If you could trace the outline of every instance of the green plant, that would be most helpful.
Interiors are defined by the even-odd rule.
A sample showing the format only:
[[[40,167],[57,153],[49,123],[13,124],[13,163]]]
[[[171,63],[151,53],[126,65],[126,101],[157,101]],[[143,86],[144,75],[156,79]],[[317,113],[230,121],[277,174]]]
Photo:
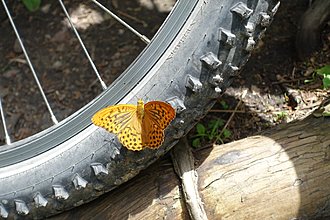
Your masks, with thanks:
[[[40,8],[41,0],[22,0],[22,1],[25,6],[30,12],[34,12],[38,10]]]
[[[305,84],[306,83],[314,82],[316,77],[316,75],[318,75],[322,77],[323,87],[325,89],[326,89],[330,88],[330,65],[326,65],[321,68],[317,69],[316,69],[312,75],[312,77],[313,78],[304,80]]]
[[[209,141],[216,142],[221,141],[219,142],[223,143],[223,139],[230,138],[231,134],[230,130],[226,129],[225,128],[222,132],[220,129],[224,124],[224,120],[220,119],[215,119],[210,121],[206,128],[203,124],[199,123],[196,126],[196,132],[197,134],[193,137],[192,146],[196,148],[200,146],[201,146],[202,142]]]
[[[323,88],[326,89],[330,88],[330,65],[326,65],[323,67],[318,69],[317,68],[315,72],[319,75],[323,77]]]
[[[225,110],[229,109],[229,105],[223,100],[221,100],[220,103],[223,109]]]
[[[315,81],[315,77],[316,73],[315,72],[312,74],[312,78],[310,79],[306,79],[305,78],[304,83],[311,83]]]
[[[281,112],[274,112],[275,116],[275,121],[281,121],[285,119],[286,119],[287,115],[288,115],[287,112],[283,111],[279,111]]]

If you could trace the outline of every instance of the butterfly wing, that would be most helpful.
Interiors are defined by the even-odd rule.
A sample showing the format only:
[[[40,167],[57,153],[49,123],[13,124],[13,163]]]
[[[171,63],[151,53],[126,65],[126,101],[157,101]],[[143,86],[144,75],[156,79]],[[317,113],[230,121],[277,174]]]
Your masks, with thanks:
[[[147,126],[149,127],[144,128],[142,133],[142,137],[143,147],[147,147],[152,149],[156,149],[157,148],[163,143],[164,139],[164,130],[163,130],[156,126],[150,127],[150,125]]]
[[[102,109],[93,115],[92,120],[93,124],[94,124],[103,128],[104,128],[110,132],[117,134],[122,130],[129,124],[130,124],[136,113],[136,107],[135,105],[125,104],[119,104],[121,105],[116,105],[107,107]]]
[[[137,111],[137,107],[135,105],[127,104],[122,104],[120,105],[110,106],[100,110],[92,118],[92,122],[96,125],[106,129],[108,131],[118,135],[118,137],[123,146],[124,146],[130,150],[142,150],[142,139],[141,132],[142,134],[141,122],[139,122],[136,111]]]
[[[92,118],[92,122],[96,125],[106,129],[110,132],[117,134],[119,139],[123,146],[124,146],[130,150],[137,151],[142,150],[145,146],[154,149],[159,147],[162,143],[164,139],[164,130],[175,117],[175,111],[172,106],[164,102],[156,101],[148,102],[144,107],[144,116],[142,122],[137,115],[137,106],[128,104],[111,106],[103,109],[96,113]]]
[[[145,104],[144,109],[144,118],[142,124],[142,141],[144,146],[154,149],[159,147],[162,143],[164,139],[164,130],[175,117],[175,110],[171,105],[164,102],[156,101],[152,101]]]
[[[164,130],[174,118],[176,113],[175,112],[174,108],[169,104],[164,102],[158,101],[152,101],[147,103],[146,102],[144,109],[145,114],[145,118],[149,119],[158,127]]]
[[[143,149],[141,126],[140,129],[136,129],[131,126],[126,126],[118,135],[118,137],[123,146],[125,146],[127,149],[135,151],[139,151]]]

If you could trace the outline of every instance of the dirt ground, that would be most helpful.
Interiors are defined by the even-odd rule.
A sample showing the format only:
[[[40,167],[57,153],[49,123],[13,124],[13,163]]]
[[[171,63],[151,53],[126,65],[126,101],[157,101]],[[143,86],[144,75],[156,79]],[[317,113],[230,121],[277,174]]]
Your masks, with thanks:
[[[308,1],[296,1],[282,1],[279,9],[272,24],[262,39],[257,49],[252,55],[247,64],[222,97],[219,98],[217,103],[206,117],[200,122],[207,128],[210,124],[212,129],[212,120],[221,119],[228,124],[226,128],[230,131],[231,135],[221,141],[226,142],[238,140],[279,124],[301,119],[312,113],[327,96],[328,98],[329,90],[323,90],[322,77],[316,77],[310,84],[304,81],[312,79],[316,69],[330,64],[330,26],[328,25],[324,28],[322,36],[323,46],[320,50],[315,52],[311,57],[305,60],[298,60],[296,52],[296,47],[295,43],[298,24],[302,15],[308,6]],[[196,129],[188,134],[192,141],[196,136]],[[210,141],[208,138],[204,138],[206,143],[202,143],[203,146],[214,143],[214,139]],[[244,98],[241,97],[245,89],[247,92]],[[224,129],[221,126],[219,133]],[[306,45],[298,45],[303,48]]]
[[[67,117],[97,96],[102,90],[101,86],[78,41],[71,30],[61,7],[57,1],[50,3],[43,0],[40,10],[36,12],[29,12],[20,1],[10,1],[8,6],[44,91],[58,121]],[[47,128],[53,124],[33,76],[5,13],[1,6],[0,11],[0,95],[3,100],[3,106],[7,116],[6,120],[12,141],[20,140]],[[108,85],[122,73],[143,49],[147,45],[90,1],[63,1],[88,50],[103,80]],[[151,39],[173,6],[175,0],[159,1],[138,0],[134,1],[115,1],[100,1],[100,3],[111,7],[113,11],[137,30]],[[0,135],[0,143],[4,143],[3,135]]]
[[[303,82],[307,79],[311,79],[315,70],[329,63],[330,32],[325,30],[323,36],[324,47],[307,60],[298,61],[296,55],[295,40],[299,19],[308,6],[308,1],[283,1],[274,21],[241,73],[210,112],[201,122],[206,127],[212,127],[212,120],[221,119],[231,133],[225,139],[222,135],[218,143],[240,139],[280,123],[286,123],[305,116],[313,111],[327,95],[328,91],[322,89],[321,77],[308,84]],[[46,95],[58,120],[65,118],[94,98],[102,89],[77,40],[69,27],[64,14],[59,4],[44,2],[39,11],[33,13],[28,11],[20,2],[13,2],[9,7]],[[2,10],[0,14],[0,52],[2,59],[0,59],[0,90],[9,131],[13,140],[20,140],[53,125],[34,79],[8,20]],[[103,12],[91,2],[85,4],[80,1],[64,1],[73,20],[101,76],[108,85],[124,71],[145,46],[143,42]],[[160,1],[136,0],[138,1],[101,1],[101,3],[110,5],[113,11],[150,39],[157,30],[174,4],[174,0]],[[213,143],[215,139],[203,138],[200,145],[208,145]],[[193,129],[188,136],[191,141],[195,140],[196,129]],[[222,132],[223,125],[216,130],[216,135]],[[241,94],[245,89],[247,93],[243,99]],[[0,141],[5,142],[2,135]]]
[[[299,19],[308,6],[308,1],[283,1],[271,26],[239,76],[234,81],[232,85],[219,100],[212,110],[201,122],[206,127],[212,127],[212,119],[222,119],[230,133],[225,139],[222,135],[218,143],[240,139],[280,123],[286,123],[311,113],[327,95],[328,91],[322,89],[322,83],[320,77],[308,84],[303,81],[311,79],[315,70],[329,63],[330,31],[324,31],[323,37],[324,47],[307,60],[297,61],[295,47],[295,40]],[[14,2],[9,7],[46,95],[57,119],[61,120],[76,111],[102,91],[100,84],[81,48],[69,27],[64,14],[59,4],[45,2],[39,11],[33,13],[28,11],[20,2]],[[19,140],[53,125],[34,79],[8,20],[1,10],[0,53],[2,57],[0,61],[0,90],[9,131],[13,140]],[[84,4],[79,1],[64,1],[69,12],[104,81],[108,86],[129,65],[145,46],[143,42],[103,12],[92,3]],[[147,37],[151,38],[166,17],[175,1],[153,1],[111,1],[110,6],[119,15]],[[216,140],[204,138],[200,145],[208,145]],[[193,141],[197,130],[192,130],[188,136]],[[241,94],[245,89],[247,93],[243,99]],[[221,133],[222,125],[217,130],[216,134]],[[100,3],[109,5],[106,0]]]

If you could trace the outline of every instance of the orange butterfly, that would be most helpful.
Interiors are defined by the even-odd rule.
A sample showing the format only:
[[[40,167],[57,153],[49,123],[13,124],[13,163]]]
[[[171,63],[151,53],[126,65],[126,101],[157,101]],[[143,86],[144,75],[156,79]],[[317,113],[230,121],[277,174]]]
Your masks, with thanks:
[[[145,104],[140,98],[136,105],[128,104],[121,104],[107,107],[97,112],[92,118],[92,122],[96,125],[106,129],[108,131],[118,135],[119,139],[123,146],[130,150],[137,151],[147,148],[156,149],[161,145],[164,139],[164,130],[175,117],[175,110],[171,105],[160,101],[152,101]]]

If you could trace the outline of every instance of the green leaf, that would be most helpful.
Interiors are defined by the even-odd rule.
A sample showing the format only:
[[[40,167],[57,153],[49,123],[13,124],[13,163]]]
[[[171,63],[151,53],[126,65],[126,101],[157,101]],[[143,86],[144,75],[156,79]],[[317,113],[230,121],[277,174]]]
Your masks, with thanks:
[[[210,140],[214,139],[214,138],[218,132],[219,124],[220,124],[220,120],[218,119],[216,120],[211,120],[209,123],[209,127],[211,130],[210,134],[209,132],[209,138],[208,136],[209,140]]]
[[[226,110],[230,107],[228,105],[225,101],[221,100],[223,101],[220,101],[220,103],[223,109]]]
[[[225,128],[223,132],[223,136],[224,140],[225,138],[229,138],[232,134],[230,130],[226,129]]]
[[[205,139],[203,138],[207,137],[209,136],[207,134],[197,134],[192,137],[194,138],[200,138]]]
[[[226,122],[222,119],[218,119],[219,124],[218,125],[219,127],[223,127],[225,123]]]
[[[322,116],[327,117],[329,117],[330,116],[330,112],[324,112],[323,111]]]
[[[40,8],[41,0],[22,0],[23,3],[30,12],[32,12],[36,11]]]
[[[197,138],[192,141],[192,146],[196,148],[200,147],[201,146],[201,142],[199,138]]]
[[[307,83],[314,82],[316,77],[316,72],[313,72],[312,77],[313,78],[304,80],[304,83]]]
[[[199,122],[196,126],[197,133],[200,135],[205,135],[206,134],[206,130],[205,126],[200,123]]]
[[[330,65],[327,65],[323,67],[316,70],[316,71],[319,75],[323,75],[325,78],[325,75],[330,75]]]
[[[315,79],[313,77],[312,79],[308,79],[304,80],[304,83],[310,83],[315,81]]]
[[[323,85],[324,89],[326,89],[330,88],[330,75],[326,75],[326,77],[325,75],[323,79],[322,82],[323,80]]]
[[[220,119],[212,119],[214,120],[210,120],[210,122],[208,124],[208,128],[211,129],[217,129],[222,126],[224,125],[224,120]]]
[[[323,88],[325,89],[330,88],[330,65],[326,65],[323,67],[315,70],[315,71],[317,74],[323,77]]]

